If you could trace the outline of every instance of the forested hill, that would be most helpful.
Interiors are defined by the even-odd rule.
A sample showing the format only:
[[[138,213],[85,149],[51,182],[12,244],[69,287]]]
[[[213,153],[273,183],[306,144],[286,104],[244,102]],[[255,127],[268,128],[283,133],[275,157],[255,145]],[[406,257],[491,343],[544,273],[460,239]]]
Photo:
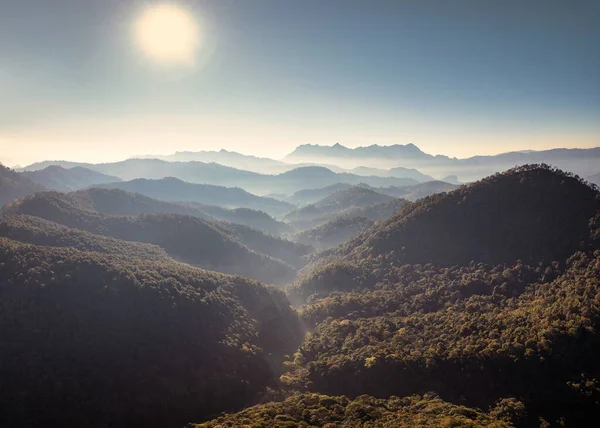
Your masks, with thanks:
[[[103,174],[87,168],[81,167],[64,168],[57,165],[51,165],[41,170],[25,171],[20,174],[38,183],[51,190],[64,191],[66,192],[84,188],[98,184],[120,181],[118,177]]]
[[[359,237],[327,253],[319,265],[288,289],[289,295],[302,306],[302,318],[313,331],[286,365],[289,371],[281,378],[291,388],[334,395],[358,396],[364,394],[385,397],[437,392],[444,399],[484,410],[503,400],[516,399],[524,411],[518,426],[587,426],[590,416],[600,412],[600,372],[596,357],[600,351],[600,217],[598,191],[578,178],[546,166],[534,165],[511,170],[447,194],[408,204],[389,220],[376,225]]]
[[[280,402],[272,402],[252,407],[236,414],[222,416],[204,424],[193,425],[189,428],[219,428],[256,427],[274,428],[285,427],[379,427],[402,428],[425,427],[477,427],[504,428],[512,426],[512,422],[519,422],[522,411],[522,404],[513,400],[504,400],[487,413],[445,402],[432,394],[399,398],[381,399],[366,395],[360,396],[353,400],[343,396],[339,397],[308,393],[294,395]]]
[[[445,265],[467,264],[472,261],[495,264],[520,260],[527,263],[550,262],[564,259],[577,250],[586,250],[589,231],[589,221],[600,207],[600,201],[597,190],[587,185],[577,177],[543,165],[531,165],[509,170],[448,193],[437,194],[406,205],[385,222],[335,251],[334,256],[350,260],[375,258],[383,254],[397,263],[433,263]]]
[[[98,252],[118,255],[123,254],[129,257],[151,260],[159,260],[166,261],[169,257],[165,250],[155,245],[144,243],[126,241],[95,234],[61,225],[38,217],[23,215],[6,215],[0,217],[0,236],[24,243],[54,247],[68,247],[84,251]]]
[[[368,218],[362,217],[343,216],[324,224],[305,231],[296,235],[293,239],[297,242],[310,245],[319,250],[335,247],[358,235],[373,226],[374,222]]]
[[[137,193],[133,193],[118,189],[92,188],[71,193],[70,197],[77,199],[80,203],[100,213],[115,215],[132,215],[161,213],[166,214],[176,214],[189,215],[212,221],[218,220],[244,225],[277,235],[288,230],[289,226],[276,220],[263,211],[258,211],[245,208],[233,209],[226,209],[218,206],[187,202],[168,202],[156,199]]]
[[[43,191],[44,187],[34,182],[20,174],[0,164],[0,206],[10,202],[15,199],[27,196],[39,191]]]
[[[135,179],[130,181],[106,184],[97,186],[104,188],[115,188],[137,193],[161,200],[176,202],[180,201],[197,202],[202,204],[215,205],[230,208],[246,208],[262,210],[272,215],[281,215],[292,209],[293,205],[275,199],[257,196],[237,187],[225,187],[213,185],[190,183],[171,177],[156,180],[144,179]]]
[[[324,198],[314,203],[294,210],[290,212],[285,216],[285,220],[288,222],[298,231],[306,230],[323,224],[333,220],[342,215],[356,216],[358,211],[364,208],[384,204],[394,204],[395,198],[391,196],[380,193],[366,186],[354,186],[349,188],[335,191]]]
[[[200,210],[190,206],[159,200],[137,193],[133,193],[118,189],[90,188],[68,194],[65,198],[72,200],[76,204],[96,212],[104,214],[124,216],[133,216],[141,214],[157,214],[155,213],[189,215],[201,218],[207,220],[215,220],[215,218]]]
[[[283,353],[292,352],[301,338],[302,333],[296,316],[282,292],[251,280],[214,273],[176,263],[143,260],[92,252],[31,246],[0,238],[0,287],[2,344],[0,351],[0,401],[3,426],[54,426],[117,427],[143,426],[180,427],[191,420],[201,420],[220,411],[236,409],[256,399],[257,395],[276,382],[278,361]]]
[[[69,194],[53,192],[42,192],[23,199],[4,210],[8,213],[32,215],[70,227],[123,240],[155,244],[160,246],[176,259],[201,267],[222,272],[240,274],[269,283],[281,284],[294,279],[296,269],[288,263],[300,265],[302,256],[308,252],[309,248],[273,237],[239,226],[207,222],[196,217],[176,215],[154,214],[131,217],[111,216],[94,211],[90,206]],[[287,262],[272,257],[268,254],[282,255]],[[260,249],[254,252],[250,247],[255,247]]]

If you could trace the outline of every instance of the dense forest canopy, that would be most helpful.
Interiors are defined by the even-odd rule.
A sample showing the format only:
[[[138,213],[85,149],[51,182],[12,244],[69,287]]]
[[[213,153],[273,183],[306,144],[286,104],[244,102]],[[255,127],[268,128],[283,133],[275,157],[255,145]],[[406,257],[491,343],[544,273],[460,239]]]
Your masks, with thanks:
[[[491,411],[487,413],[448,403],[433,395],[413,396],[401,398],[379,399],[366,395],[351,399],[344,396],[335,397],[311,393],[294,395],[280,402],[273,402],[252,407],[239,413],[220,417],[204,424],[192,425],[188,428],[228,428],[249,426],[258,428],[311,427],[397,427],[401,428],[424,427],[492,427],[497,428],[510,427],[513,420],[518,420],[522,411],[522,404],[513,400],[506,400],[500,403]]]
[[[499,400],[515,397],[524,404],[528,415],[519,425],[530,426],[543,421],[580,426],[589,414],[598,411],[600,369],[595,357],[600,351],[600,340],[597,335],[600,318],[600,201],[597,190],[573,176],[543,165],[514,169],[447,194],[433,196],[403,207],[397,214],[345,244],[322,255],[304,277],[287,290],[293,301],[304,304],[301,316],[312,331],[290,362],[282,381],[293,388],[336,395],[372,394],[379,397],[402,396],[436,391],[444,399],[486,409]]]
[[[297,317],[280,291],[243,278],[222,275],[171,262],[151,261],[70,249],[55,249],[23,245],[1,237],[0,292],[0,327],[2,331],[0,395],[4,423],[8,426],[128,426],[149,424],[153,426],[181,426],[186,422],[247,403],[266,386],[275,382],[277,375],[276,359],[296,346],[302,332]]]

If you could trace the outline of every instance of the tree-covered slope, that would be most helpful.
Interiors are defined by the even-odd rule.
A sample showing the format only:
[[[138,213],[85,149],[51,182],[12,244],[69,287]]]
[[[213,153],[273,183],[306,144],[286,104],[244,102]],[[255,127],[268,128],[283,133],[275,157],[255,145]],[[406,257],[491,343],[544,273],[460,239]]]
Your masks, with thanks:
[[[377,221],[386,220],[397,212],[402,207],[408,202],[404,199],[393,199],[391,201],[368,206],[354,208],[346,211],[344,215],[351,216],[358,216],[367,218],[373,221]]]
[[[70,168],[66,168],[56,165],[51,165],[43,169],[31,171],[25,171],[20,174],[35,182],[40,184],[49,189],[66,192],[80,189],[95,185],[120,181],[118,177],[108,175],[86,168],[78,166]]]
[[[472,261],[496,264],[520,259],[524,262],[550,262],[564,259],[579,249],[586,249],[585,244],[589,231],[589,221],[599,208],[600,202],[597,191],[571,175],[545,166],[534,165],[521,167],[492,176],[468,186],[464,186],[452,192],[434,195],[405,206],[391,218],[337,251],[335,255],[348,260],[356,260],[386,255],[399,263],[432,263],[448,265],[465,264]]]
[[[183,201],[194,202],[210,205],[215,205],[228,208],[246,208],[262,210],[272,215],[282,215],[294,208],[293,205],[275,199],[257,196],[237,187],[224,187],[215,185],[190,183],[171,177],[160,179],[135,179],[130,181],[106,184],[98,186],[104,188],[114,188],[142,194],[156,199],[173,202]]]
[[[80,426],[107,427],[152,426],[177,427],[224,410],[233,410],[249,403],[277,378],[277,358],[296,347],[301,334],[297,318],[281,291],[240,277],[228,276],[169,262],[149,261],[92,252],[31,246],[0,238],[0,331],[0,404],[4,426]]]
[[[437,391],[444,399],[484,408],[501,398],[516,397],[527,406],[531,425],[539,416],[554,423],[563,418],[572,426],[577,426],[600,410],[598,381],[600,374],[596,356],[600,350],[600,338],[597,333],[600,321],[600,250],[593,254],[577,253],[566,262],[545,268],[523,265],[488,267],[484,265],[436,269],[429,265],[408,265],[390,270],[374,284],[365,284],[361,292],[336,292],[314,296],[302,311],[306,322],[315,327],[291,363],[284,380],[295,387],[333,394],[390,396]],[[382,271],[386,266],[373,266]]]
[[[424,427],[490,427],[501,428],[511,426],[511,421],[519,419],[522,408],[522,404],[514,400],[504,400],[488,413],[473,409],[448,403],[433,395],[415,396],[400,398],[378,399],[367,395],[363,395],[353,400],[343,396],[339,397],[308,393],[294,395],[282,401],[263,404],[252,407],[236,414],[222,416],[210,422],[190,426],[190,428],[228,428],[249,426],[258,428],[311,427],[343,427],[347,428],[368,427],[392,427],[401,428]]]
[[[194,216],[207,220],[229,222],[244,225],[276,235],[286,232],[289,228],[286,224],[276,220],[264,212],[246,208],[228,209],[213,205],[208,205],[191,202],[169,202],[156,199],[137,193],[133,193],[118,189],[91,188],[72,193],[71,197],[77,199],[94,211],[105,214],[130,216],[131,215],[163,213],[161,214],[178,214]]]
[[[70,227],[123,240],[155,244],[163,248],[173,257],[181,261],[212,270],[228,273],[240,274],[266,282],[279,284],[287,282],[295,277],[295,269],[283,261],[252,250],[239,239],[227,232],[235,229],[234,225],[224,225],[205,221],[200,218],[173,214],[154,214],[135,216],[109,216],[93,210],[85,201],[68,194],[53,192],[43,192],[24,199],[5,210],[9,213],[24,214],[35,216]],[[262,234],[257,231],[246,231],[244,243],[256,242],[263,247],[268,247],[268,243],[275,245],[283,245],[286,251],[297,247],[300,252],[308,250],[304,247]],[[303,256],[298,254],[297,260]],[[259,241],[258,236],[264,238]]]
[[[457,185],[442,181],[435,180],[408,186],[398,187],[393,186],[384,188],[376,188],[375,190],[388,195],[413,201],[435,194],[448,192],[457,189]]]
[[[285,219],[290,222],[300,221],[329,214],[339,214],[351,208],[363,207],[377,204],[389,202],[395,198],[379,193],[366,187],[358,186],[354,186],[350,188],[336,191],[315,203],[295,210],[287,214]]]
[[[577,178],[545,166],[530,166],[512,170],[450,193],[407,205],[388,221],[377,225],[354,240],[326,253],[320,264],[288,290],[296,303],[306,302],[301,314],[309,327],[314,329],[289,364],[289,373],[282,378],[293,387],[331,394],[390,396],[436,391],[444,399],[484,408],[502,398],[515,397],[527,407],[527,419],[521,426],[534,426],[541,418],[549,423],[579,426],[600,410],[600,371],[595,359],[600,349],[600,271],[600,214],[598,192]]]
[[[43,191],[44,187],[36,183],[16,172],[0,164],[0,206],[8,203],[16,199],[30,195],[36,192]]]
[[[332,185],[319,188],[311,189],[305,189],[297,191],[293,195],[289,197],[289,200],[294,203],[302,205],[303,204],[309,204],[314,203],[325,198],[335,192],[341,190],[345,190],[354,187],[350,184],[346,183],[337,183]]]
[[[245,208],[240,208],[226,209],[218,206],[193,203],[186,203],[190,205],[220,221],[229,222],[247,226],[251,228],[259,230],[278,236],[287,233],[291,231],[291,227],[285,223],[276,220],[264,211]]]
[[[294,237],[295,241],[303,244],[310,245],[319,250],[335,247],[360,234],[373,226],[374,222],[367,218],[363,217],[341,216],[336,219],[324,224],[305,231],[298,234]]]
[[[37,217],[25,215],[9,215],[0,217],[0,236],[24,243],[54,247],[69,247],[83,251],[89,251],[113,254],[123,254],[129,257],[139,258],[147,260],[163,260],[168,259],[167,253],[161,248],[155,245],[136,242],[130,242],[95,234],[80,230],[71,228]]]
[[[194,216],[207,220],[216,220],[205,212],[192,206],[159,200],[137,193],[133,193],[118,189],[90,188],[68,194],[67,198],[74,201],[78,204],[98,213],[105,214],[123,216],[134,216],[142,214],[177,214]]]

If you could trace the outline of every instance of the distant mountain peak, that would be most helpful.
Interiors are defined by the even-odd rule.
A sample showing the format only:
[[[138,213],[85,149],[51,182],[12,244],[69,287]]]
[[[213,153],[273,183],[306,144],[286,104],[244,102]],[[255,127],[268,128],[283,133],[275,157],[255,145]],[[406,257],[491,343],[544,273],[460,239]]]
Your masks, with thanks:
[[[320,145],[306,144],[299,146],[284,159],[289,160],[298,160],[304,158],[328,158],[340,156],[349,159],[364,160],[365,158],[400,159],[430,160],[434,157],[424,152],[411,142],[405,145],[399,144],[385,146],[374,144],[367,146],[361,146],[354,148],[349,148],[337,143],[332,146],[324,146]]]

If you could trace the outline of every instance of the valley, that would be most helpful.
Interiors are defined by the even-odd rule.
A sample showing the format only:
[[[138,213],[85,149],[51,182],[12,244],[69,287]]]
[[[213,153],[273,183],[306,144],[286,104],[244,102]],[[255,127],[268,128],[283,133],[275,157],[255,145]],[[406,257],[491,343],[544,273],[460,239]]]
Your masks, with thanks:
[[[597,188],[577,176],[546,165],[524,165],[463,186],[437,181],[402,186],[341,183],[306,188],[278,198],[258,196],[240,187],[190,183],[174,178],[139,178],[108,176],[86,167],[47,166],[34,174],[2,168],[0,229],[2,328],[0,403],[8,409],[7,422],[34,425],[126,426],[135,425],[181,427],[194,421],[198,427],[274,426],[363,426],[412,426],[418,422],[425,425],[525,426],[562,420],[578,426],[597,406],[599,370],[594,357],[600,350],[598,338],[600,266],[600,195]],[[88,419],[102,408],[102,417]],[[27,352],[27,360],[14,357]]]

